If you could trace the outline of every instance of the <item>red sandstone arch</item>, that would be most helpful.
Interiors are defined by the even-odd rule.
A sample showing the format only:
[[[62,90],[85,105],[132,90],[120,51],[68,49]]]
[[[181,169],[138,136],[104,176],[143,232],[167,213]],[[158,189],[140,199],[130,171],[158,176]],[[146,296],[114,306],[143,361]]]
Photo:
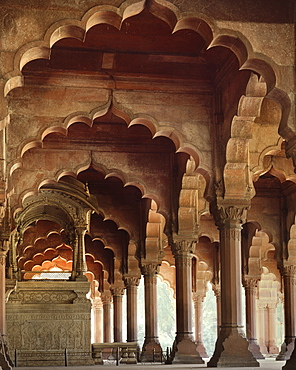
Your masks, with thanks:
[[[276,82],[274,69],[264,59],[256,58],[249,43],[246,39],[242,40],[237,36],[231,35],[229,31],[223,31],[227,34],[216,32],[214,36],[213,27],[209,25],[209,20],[205,20],[192,17],[182,17],[177,8],[164,1],[162,5],[156,0],[152,0],[149,2],[142,1],[129,6],[126,2],[119,8],[107,6],[102,6],[94,8],[87,12],[81,21],[75,20],[69,20],[58,22],[51,27],[47,32],[43,41],[39,41],[28,44],[18,51],[15,58],[15,68],[13,72],[7,76],[8,81],[5,87],[5,94],[8,94],[11,88],[21,85],[21,71],[24,65],[30,61],[39,58],[49,58],[50,54],[49,50],[56,42],[64,38],[74,38],[82,41],[86,32],[95,25],[103,23],[111,25],[119,29],[123,21],[130,17],[138,15],[145,9],[158,18],[166,22],[174,32],[185,29],[191,29],[198,33],[202,36],[207,47],[210,48],[217,46],[225,47],[231,50],[237,57],[242,69],[248,69],[261,74],[264,78],[268,87],[267,93],[271,92],[270,96],[280,102],[284,112],[282,121],[280,126],[280,130],[283,136],[289,140],[296,135],[292,130],[286,127],[286,123],[288,116],[291,104],[287,94],[278,89],[274,89]],[[17,81],[12,80],[10,79],[17,77]]]

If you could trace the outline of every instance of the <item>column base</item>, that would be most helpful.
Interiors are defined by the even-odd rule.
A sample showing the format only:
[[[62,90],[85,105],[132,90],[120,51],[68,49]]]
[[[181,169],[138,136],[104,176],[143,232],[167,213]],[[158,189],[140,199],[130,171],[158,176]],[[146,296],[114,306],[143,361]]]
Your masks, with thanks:
[[[292,353],[290,358],[282,368],[284,370],[295,370],[296,368],[296,347],[295,347]]]
[[[279,353],[279,349],[276,345],[274,341],[271,341],[268,345],[268,350],[269,354],[274,355],[276,354],[277,356]]]
[[[248,349],[250,350],[253,355],[255,359],[265,359],[265,358],[262,353],[261,354],[260,348],[255,339],[249,339],[249,345]]]
[[[216,344],[215,351],[212,357],[206,366],[210,367],[259,367],[260,365],[251,352],[248,348],[249,344],[243,333],[239,330],[241,329],[236,327],[237,328],[221,328]]]
[[[209,358],[209,357],[205,348],[203,342],[198,341],[196,342],[197,346],[197,351],[202,358]]]
[[[5,370],[11,370],[14,365],[11,360],[9,355],[7,346],[5,342],[4,343],[2,338],[1,348],[0,353],[0,369]]]
[[[193,340],[190,335],[182,335],[182,338],[177,335],[173,345],[173,349],[170,363],[175,364],[204,364],[204,362],[197,350],[197,345]]]
[[[161,362],[162,358],[162,348],[157,337],[153,337],[155,338],[145,338],[145,340],[142,349],[140,360],[142,362]]]
[[[280,353],[279,354],[276,358],[277,361],[280,361],[289,360],[291,356],[294,349],[295,338],[294,340],[293,338],[290,342],[286,342],[286,341],[282,344]]]

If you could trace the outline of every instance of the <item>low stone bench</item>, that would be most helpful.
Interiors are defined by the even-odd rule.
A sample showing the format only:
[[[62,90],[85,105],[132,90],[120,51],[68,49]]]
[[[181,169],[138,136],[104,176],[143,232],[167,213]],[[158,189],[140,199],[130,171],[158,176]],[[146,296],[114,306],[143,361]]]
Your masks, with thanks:
[[[137,362],[136,356],[137,352],[138,344],[137,342],[115,342],[111,343],[93,343],[92,348],[93,358],[96,365],[104,365],[104,352],[110,351],[110,355],[111,359],[116,360],[116,359],[122,364],[136,364]]]

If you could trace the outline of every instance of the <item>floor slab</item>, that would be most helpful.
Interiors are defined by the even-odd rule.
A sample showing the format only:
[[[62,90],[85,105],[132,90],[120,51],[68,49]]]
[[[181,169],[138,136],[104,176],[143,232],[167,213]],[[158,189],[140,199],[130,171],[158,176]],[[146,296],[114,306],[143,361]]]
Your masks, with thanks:
[[[40,368],[34,367],[15,367],[14,370],[38,370],[36,369],[45,370],[60,370],[64,369],[73,370],[97,370],[101,369],[114,370],[121,368],[130,370],[137,369],[141,368],[141,370],[166,370],[172,369],[177,370],[188,369],[210,369],[212,368],[207,368],[206,364],[200,365],[175,365],[153,364],[145,364],[141,363],[136,365],[129,365],[129,366],[125,364],[117,366],[114,364],[97,365],[91,366],[83,366],[55,367],[57,366],[49,367],[44,367]],[[276,361],[272,358],[268,358],[264,360],[259,360],[260,364],[260,370],[281,370],[285,363],[285,361]],[[258,367],[227,367],[227,369],[238,370],[238,369],[253,370],[258,369]]]

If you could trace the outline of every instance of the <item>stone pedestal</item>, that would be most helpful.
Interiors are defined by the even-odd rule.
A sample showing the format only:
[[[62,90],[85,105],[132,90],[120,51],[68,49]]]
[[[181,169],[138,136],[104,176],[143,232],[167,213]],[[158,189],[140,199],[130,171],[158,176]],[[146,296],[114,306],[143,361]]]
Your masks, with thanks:
[[[195,246],[195,242],[187,239],[188,240],[176,240],[172,248],[176,263],[176,304],[177,328],[176,337],[173,345],[172,358],[172,363],[197,363],[202,364],[204,362],[197,350],[197,345],[194,340],[192,329],[192,253]]]
[[[145,302],[145,338],[142,349],[141,357],[141,361],[148,362],[157,362],[161,361],[161,355],[162,349],[159,342],[157,332],[157,280],[158,264],[150,263],[143,265],[141,269],[144,276]]]
[[[17,350],[18,366],[61,366],[65,366],[65,348],[68,355],[68,365],[94,365],[91,353],[91,302],[85,297],[89,290],[89,282],[59,281],[40,281],[32,280],[17,283],[16,290],[11,293],[7,305],[7,337],[12,353]]]
[[[296,350],[295,341],[294,344],[294,349],[289,360],[287,360],[286,364],[281,368],[284,370],[295,370],[296,368]]]
[[[284,293],[285,301],[284,305],[285,323],[285,338],[284,342],[281,347],[281,350],[279,354],[276,359],[279,360],[288,360],[291,356],[294,346],[296,335],[296,319],[295,315],[296,305],[296,265],[286,265],[284,268]]]
[[[249,344],[243,331],[242,320],[242,307],[241,256],[241,225],[246,216],[247,207],[243,206],[238,207],[232,204],[228,204],[224,203],[212,208],[220,233],[221,288],[221,329],[216,344],[215,351],[211,359],[206,366],[211,367],[259,367],[259,364],[249,350]]]

